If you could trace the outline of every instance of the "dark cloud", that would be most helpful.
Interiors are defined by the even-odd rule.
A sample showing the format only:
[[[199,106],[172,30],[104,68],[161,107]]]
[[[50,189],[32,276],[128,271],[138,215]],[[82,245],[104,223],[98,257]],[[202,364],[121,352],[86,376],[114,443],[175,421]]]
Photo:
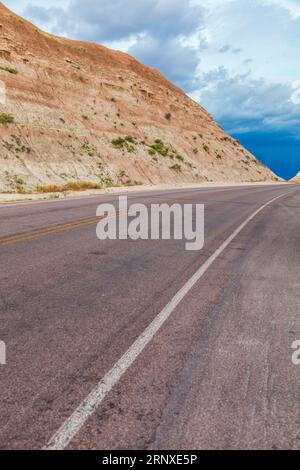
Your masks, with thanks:
[[[219,53],[225,53],[230,52],[234,54],[238,54],[243,51],[241,50],[243,49],[239,48],[231,47],[230,45],[224,45],[219,49]]]
[[[291,101],[293,87],[286,83],[269,83],[262,79],[256,80],[252,78],[250,73],[231,76],[224,66],[202,75],[199,81],[200,101],[213,115],[228,132],[241,141],[243,145],[247,148],[278,175],[286,179],[293,177],[300,169],[300,104],[296,104]]]
[[[195,86],[194,75],[199,62],[199,58],[196,51],[190,48],[184,46],[175,38],[162,39],[151,36],[146,36],[129,49],[129,53],[136,57],[139,60],[148,65],[157,69],[172,81],[181,86],[187,90],[191,90]]]
[[[300,117],[300,104],[293,104],[291,101],[293,90],[290,84],[286,83],[271,83],[267,82],[263,79],[253,79],[250,73],[237,75],[230,75],[224,66],[216,69],[202,75],[199,82],[200,95],[202,103],[212,112],[215,117],[225,123],[227,129],[235,130],[244,129],[245,132],[252,130],[261,129],[262,125],[266,130],[273,129],[288,129],[296,135],[300,135],[299,129]]]
[[[66,32],[81,39],[104,42],[123,39],[129,36],[144,32],[160,38],[170,38],[180,35],[190,34],[198,28],[201,20],[202,10],[198,5],[192,5],[189,1],[175,0],[144,0],[140,1],[134,0],[103,0],[99,1],[91,0],[82,1],[78,0],[72,0],[69,6],[66,10],[54,8],[28,6],[24,13],[32,19],[50,23],[57,32]]]

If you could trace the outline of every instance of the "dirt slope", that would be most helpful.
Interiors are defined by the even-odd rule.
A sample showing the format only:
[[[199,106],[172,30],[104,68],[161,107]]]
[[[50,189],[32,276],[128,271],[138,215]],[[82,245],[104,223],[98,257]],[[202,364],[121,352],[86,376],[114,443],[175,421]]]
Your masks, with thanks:
[[[290,180],[290,182],[295,183],[300,183],[300,171],[295,177]]]
[[[51,183],[64,184],[70,181],[94,181],[102,185],[135,183],[163,183],[221,181],[235,182],[275,180],[275,175],[260,163],[237,142],[224,133],[207,112],[154,69],[148,68],[126,54],[108,49],[99,45],[68,40],[49,35],[22,19],[0,4],[0,79],[6,86],[6,104],[0,104],[0,191],[29,190],[35,189],[37,185]]]

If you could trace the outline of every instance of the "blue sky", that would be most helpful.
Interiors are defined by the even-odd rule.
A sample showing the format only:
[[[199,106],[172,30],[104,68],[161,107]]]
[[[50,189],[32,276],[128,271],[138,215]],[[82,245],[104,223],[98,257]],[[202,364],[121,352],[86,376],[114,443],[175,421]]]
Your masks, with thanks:
[[[290,178],[300,170],[300,0],[84,0],[4,0],[4,4],[46,30],[61,35],[100,43],[130,53],[146,64],[157,68],[207,109],[226,131],[236,137],[259,158],[284,178]]]

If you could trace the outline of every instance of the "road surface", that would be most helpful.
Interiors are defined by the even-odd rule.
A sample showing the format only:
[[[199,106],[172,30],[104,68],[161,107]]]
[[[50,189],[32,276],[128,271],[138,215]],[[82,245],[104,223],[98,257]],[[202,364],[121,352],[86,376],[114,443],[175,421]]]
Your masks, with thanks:
[[[200,251],[185,251],[183,241],[99,241],[96,237],[96,208],[101,201],[117,203],[117,194],[60,201],[2,204],[0,209],[0,340],[6,342],[8,364],[0,366],[0,449],[19,449],[65,448],[72,449],[300,449],[300,366],[293,365],[291,344],[300,338],[300,189],[298,185],[261,186],[219,187],[130,193],[129,202],[156,203],[205,203],[205,248]],[[150,334],[148,325],[156,325],[160,314],[184,286],[189,286],[177,305],[173,305],[163,323]],[[138,351],[140,341],[149,338]],[[191,284],[195,272],[200,277]]]

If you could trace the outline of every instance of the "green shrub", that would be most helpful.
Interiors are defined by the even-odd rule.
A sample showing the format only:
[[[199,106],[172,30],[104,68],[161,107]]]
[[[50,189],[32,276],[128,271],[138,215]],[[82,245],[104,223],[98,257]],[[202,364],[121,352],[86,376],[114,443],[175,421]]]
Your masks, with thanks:
[[[168,168],[175,171],[181,171],[181,165],[177,164],[175,164],[171,166]]]
[[[2,70],[8,72],[8,73],[16,75],[18,72],[15,68],[0,66],[0,70]]]
[[[4,113],[0,114],[0,123],[3,124],[13,123],[14,121],[14,117],[10,114],[9,114]]]
[[[182,155],[177,154],[176,157],[176,159],[183,162],[184,161],[184,157],[180,156]]]
[[[169,148],[165,146],[164,142],[162,140],[158,139],[156,139],[154,144],[149,147],[158,153],[163,156],[167,156],[168,152],[169,152]]]
[[[130,153],[134,153],[135,149],[132,145],[127,144],[126,147],[126,148],[129,154]]]
[[[149,155],[152,156],[156,155],[156,150],[154,148],[150,148],[148,151]]]
[[[18,193],[22,193],[26,192],[24,190],[24,181],[21,177],[17,177],[15,181],[16,183],[16,188]]]
[[[113,146],[114,147],[119,148],[123,146],[125,142],[126,141],[122,138],[120,137],[118,138],[111,141],[113,142],[111,142]]]
[[[209,146],[207,144],[203,144],[203,148],[208,154],[209,152]]]
[[[134,137],[129,135],[130,136],[126,136],[125,139],[125,141],[133,144],[135,143],[135,139]]]
[[[120,137],[116,139],[112,140],[112,142],[111,142],[113,147],[119,149],[124,149],[124,146],[128,152],[128,153],[132,153],[135,151],[135,147],[134,146],[129,144],[129,142],[131,143],[135,143],[135,142],[134,138],[130,136],[126,136],[125,138]]]

